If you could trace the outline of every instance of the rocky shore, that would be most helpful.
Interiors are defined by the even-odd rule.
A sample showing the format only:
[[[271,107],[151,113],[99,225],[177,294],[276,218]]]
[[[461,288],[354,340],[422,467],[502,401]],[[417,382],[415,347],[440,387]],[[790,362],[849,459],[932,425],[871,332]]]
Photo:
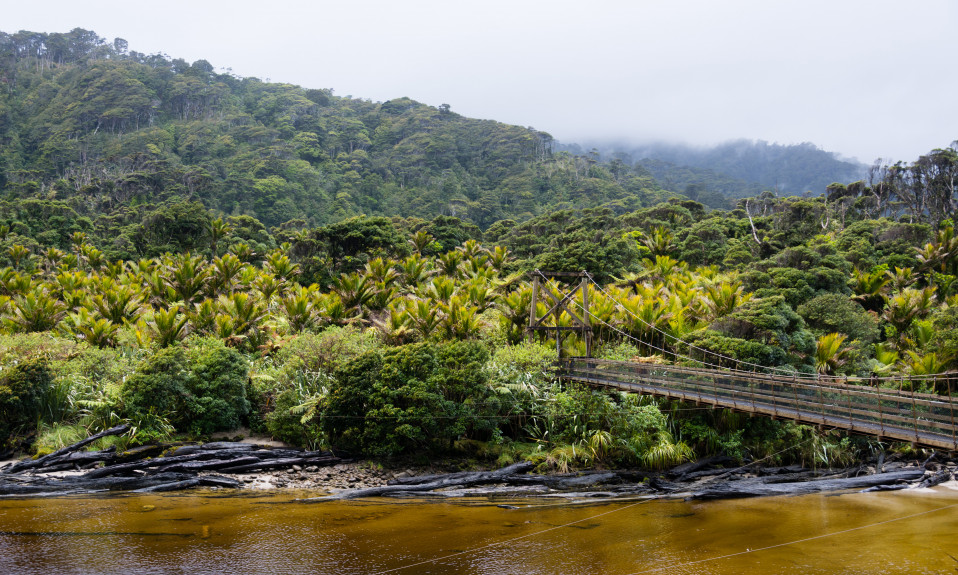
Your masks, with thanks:
[[[360,489],[385,485],[393,479],[418,473],[414,470],[402,471],[391,471],[381,469],[371,462],[360,461],[340,463],[326,467],[308,466],[304,467],[295,465],[288,469],[250,474],[223,474],[237,480],[241,489],[274,489],[278,488],[335,492],[353,489]]]

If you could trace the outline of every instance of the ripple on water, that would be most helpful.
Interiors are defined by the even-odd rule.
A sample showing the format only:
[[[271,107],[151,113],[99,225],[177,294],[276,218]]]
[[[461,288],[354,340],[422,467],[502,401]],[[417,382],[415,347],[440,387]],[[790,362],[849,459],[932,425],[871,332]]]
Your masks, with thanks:
[[[935,512],[946,505],[958,505],[958,492],[950,485],[930,491],[857,494],[700,502],[664,501],[571,505],[531,501],[514,501],[512,509],[481,501],[439,502],[404,501],[334,502],[307,505],[291,501],[298,495],[284,492],[224,497],[222,492],[192,492],[187,494],[3,500],[0,504],[0,573],[139,575],[159,573],[210,574],[365,574],[403,567],[402,574],[450,573],[501,574],[633,574],[658,568],[660,573],[766,573],[800,574],[931,573],[954,572],[958,567],[952,534],[958,531],[958,507]],[[926,514],[899,521],[891,520],[921,513]]]

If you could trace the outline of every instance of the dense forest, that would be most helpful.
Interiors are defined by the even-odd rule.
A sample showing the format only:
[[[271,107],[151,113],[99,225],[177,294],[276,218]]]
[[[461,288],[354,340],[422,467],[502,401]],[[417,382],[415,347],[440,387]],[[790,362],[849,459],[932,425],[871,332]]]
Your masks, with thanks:
[[[0,36],[0,136],[3,146],[0,180],[7,203],[0,207],[0,217],[13,215],[28,204],[30,212],[59,212],[55,218],[77,220],[78,229],[43,228],[50,242],[63,249],[72,230],[110,239],[108,254],[124,257],[147,255],[133,228],[150,219],[155,207],[165,202],[200,201],[207,208],[225,216],[251,216],[267,226],[315,226],[362,214],[429,218],[439,215],[457,216],[485,228],[500,219],[526,219],[559,208],[578,209],[606,205],[622,211],[653,203],[668,196],[647,172],[624,165],[611,170],[589,158],[553,153],[553,138],[546,133],[490,121],[473,120],[453,113],[447,105],[431,107],[403,98],[380,103],[334,95],[331,89],[310,89],[217,73],[207,61],[192,62],[128,51],[123,40],[107,43],[91,32],[76,30],[66,34],[20,33]]]
[[[722,452],[740,460],[766,456],[821,464],[854,458],[875,444],[780,421],[748,420],[721,410],[687,410],[677,403],[596,391],[560,383],[551,372],[556,346],[525,336],[531,302],[530,270],[589,271],[598,283],[591,290],[598,356],[615,359],[695,363],[680,353],[691,344],[734,366],[740,361],[801,374],[899,375],[899,385],[934,393],[953,390],[921,376],[952,370],[958,360],[958,242],[954,230],[958,177],[957,146],[935,150],[913,162],[873,166],[866,180],[829,184],[813,196],[786,196],[770,190],[740,198],[724,210],[664,190],[642,166],[556,151],[547,133],[468,118],[403,99],[377,103],[213,72],[212,65],[132,52],[121,39],[109,44],[92,33],[77,29],[67,34],[0,34],[0,112],[3,198],[0,202],[0,453],[27,448],[39,454],[122,421],[134,424],[122,445],[231,430],[240,425],[301,445],[334,447],[376,457],[450,451],[505,462],[526,457],[544,466],[617,465],[665,466],[690,457]],[[580,354],[584,343],[569,336],[563,353]]]

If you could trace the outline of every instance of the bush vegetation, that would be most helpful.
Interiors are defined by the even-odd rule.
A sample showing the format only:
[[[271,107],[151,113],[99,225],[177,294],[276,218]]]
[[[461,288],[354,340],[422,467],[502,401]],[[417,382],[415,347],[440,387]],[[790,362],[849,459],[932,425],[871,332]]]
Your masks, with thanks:
[[[953,147],[933,151],[912,164],[876,165],[868,182],[829,185],[819,197],[780,197],[768,191],[726,202],[698,182],[685,191],[728,209],[714,209],[662,188],[642,165],[558,151],[546,132],[467,118],[403,98],[380,103],[215,72],[210,64],[138,54],[79,28],[64,35],[0,34],[0,74],[8,82],[0,97],[6,135],[0,166],[0,451],[34,440],[39,451],[125,421],[134,425],[125,443],[210,434],[243,425],[293,443],[384,457],[421,452],[446,452],[480,444],[491,458],[527,457],[561,469],[582,465],[669,465],[692,456],[722,451],[742,459],[775,455],[805,461],[840,460],[864,446],[795,425],[691,411],[672,403],[589,390],[561,383],[552,376],[555,344],[525,334],[532,300],[531,270],[589,271],[597,282],[588,288],[597,354],[622,361],[762,366],[806,374],[915,376],[953,370],[958,362],[958,242],[952,221],[958,154]],[[560,345],[565,355],[582,355],[585,344],[572,333]],[[72,49],[54,58],[41,47],[44,39]],[[950,393],[950,379],[928,392]],[[795,444],[816,446],[813,451],[785,450]]]

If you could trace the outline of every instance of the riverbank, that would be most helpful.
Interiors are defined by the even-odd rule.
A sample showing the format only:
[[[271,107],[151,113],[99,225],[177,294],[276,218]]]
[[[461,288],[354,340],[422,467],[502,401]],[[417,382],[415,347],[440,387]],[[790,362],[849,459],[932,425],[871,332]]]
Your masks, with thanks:
[[[120,491],[170,491],[201,487],[255,490],[295,489],[318,492],[311,502],[370,497],[520,497],[605,498],[630,497],[708,499],[735,498],[785,494],[790,495],[847,490],[887,490],[933,486],[954,480],[958,461],[944,454],[936,454],[923,461],[903,459],[886,460],[882,457],[845,469],[816,469],[799,466],[766,466],[756,463],[740,465],[726,457],[713,457],[686,463],[666,471],[589,469],[571,473],[533,473],[533,464],[521,462],[498,471],[467,460],[448,459],[424,465],[401,461],[353,461],[329,452],[309,452],[257,437],[233,441],[218,441],[197,445],[144,446],[120,453],[79,451],[77,444],[39,459],[0,462],[0,496],[27,496]]]

